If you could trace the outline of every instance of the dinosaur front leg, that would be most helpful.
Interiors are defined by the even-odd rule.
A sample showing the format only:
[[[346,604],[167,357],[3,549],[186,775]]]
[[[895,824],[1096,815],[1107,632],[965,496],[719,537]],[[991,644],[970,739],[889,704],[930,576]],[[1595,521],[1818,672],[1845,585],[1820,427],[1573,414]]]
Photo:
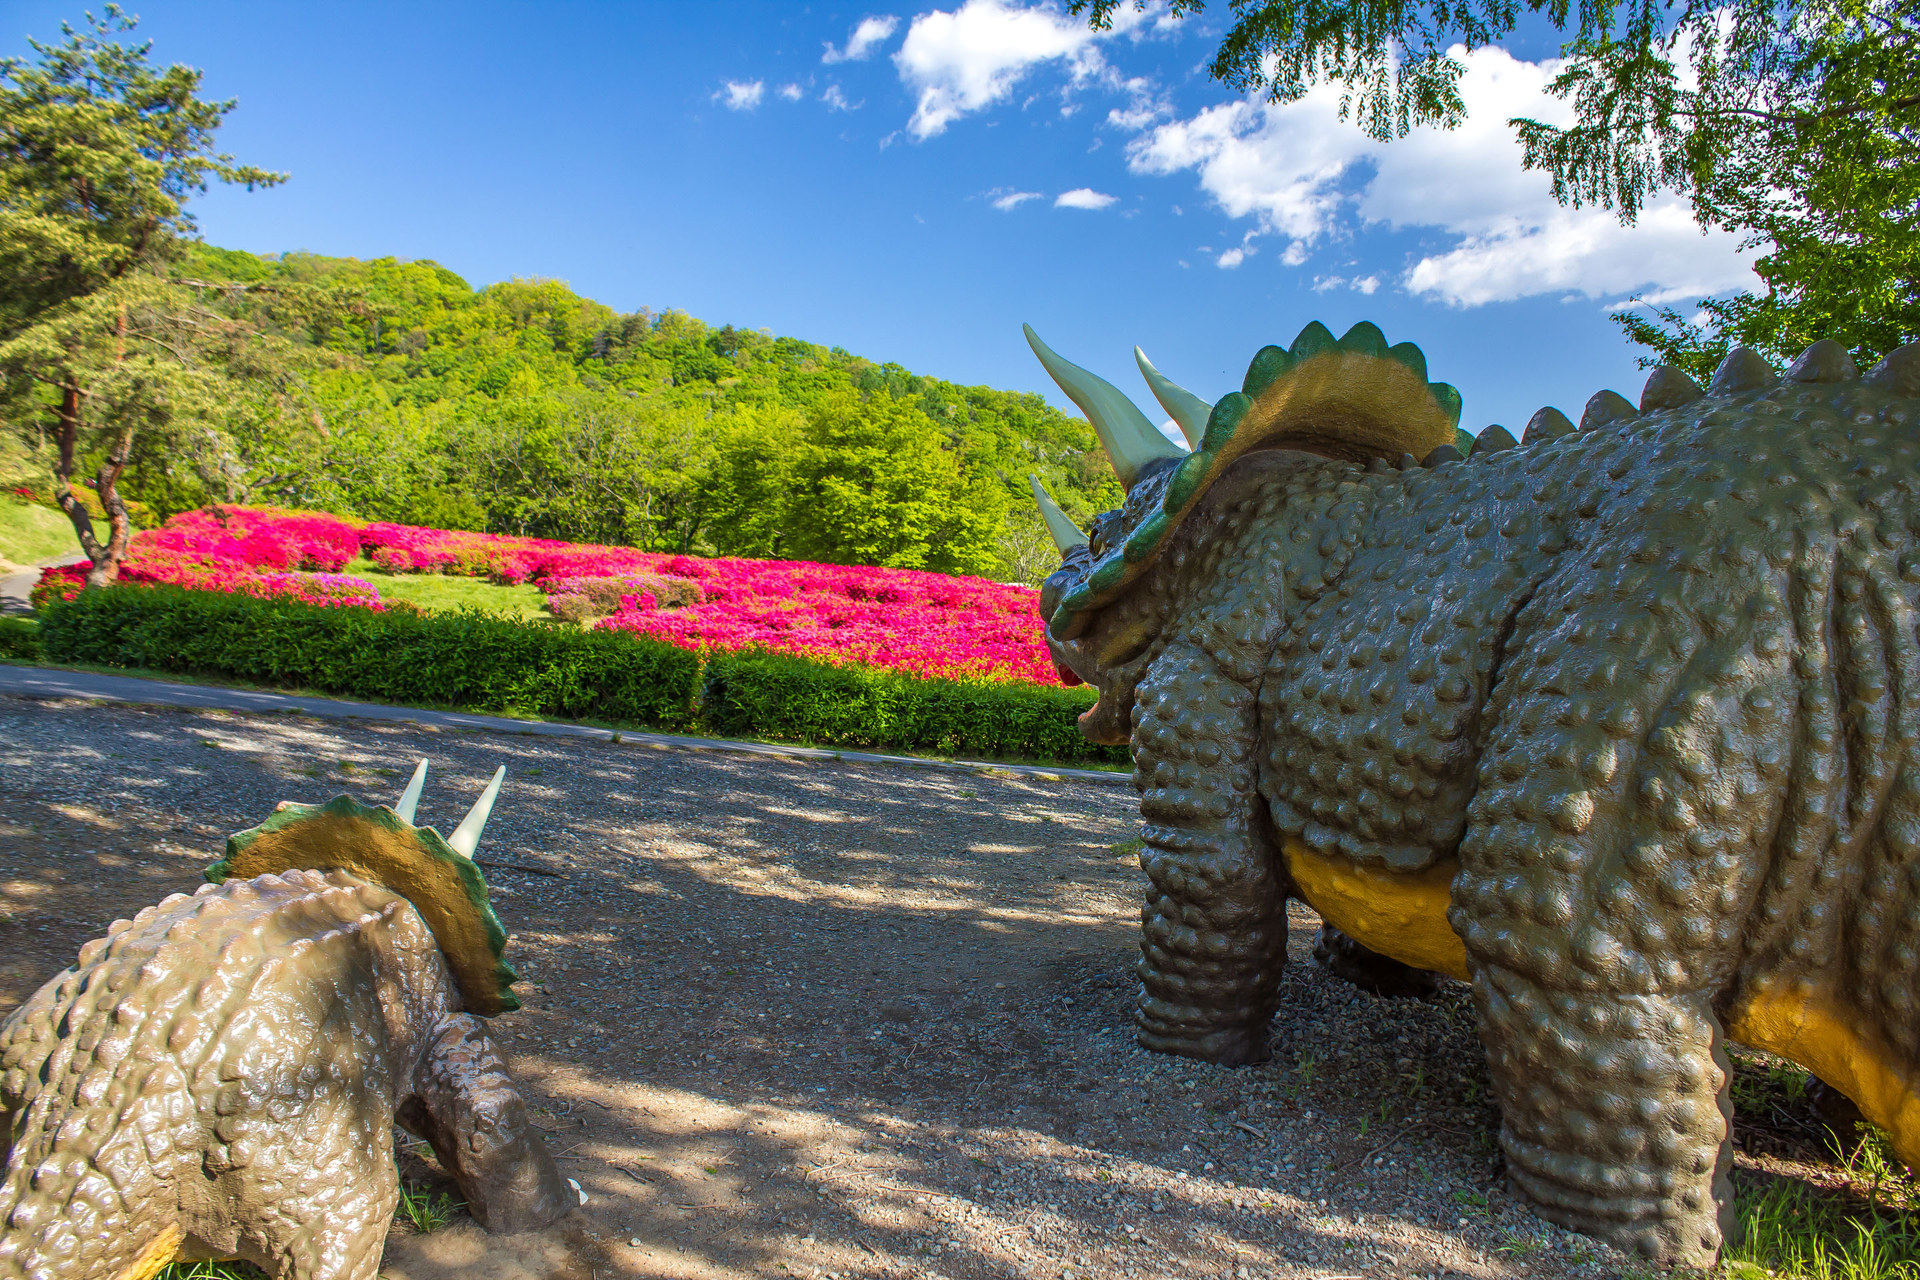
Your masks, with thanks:
[[[1269,1056],[1268,1031],[1286,948],[1285,890],[1276,853],[1267,835],[1255,781],[1256,699],[1252,691],[1225,676],[1204,653],[1168,651],[1136,690],[1133,735],[1136,785],[1141,789],[1145,850],[1142,861],[1151,882],[1144,908],[1137,1022],[1142,1046],[1229,1066],[1263,1061]]]
[[[1720,1026],[1705,997],[1550,993],[1509,970],[1487,969],[1475,975],[1475,995],[1503,1120],[1500,1138],[1510,1178],[1545,1217],[1660,1262],[1709,1266],[1736,1229],[1730,1183],[1731,1075]]]
[[[574,1202],[540,1136],[529,1122],[526,1105],[480,1020],[470,1014],[452,1015],[419,1066],[414,1095],[399,1111],[400,1123],[429,1140],[442,1164],[457,1181],[474,1217],[492,1234],[511,1234],[540,1229],[564,1215]]]

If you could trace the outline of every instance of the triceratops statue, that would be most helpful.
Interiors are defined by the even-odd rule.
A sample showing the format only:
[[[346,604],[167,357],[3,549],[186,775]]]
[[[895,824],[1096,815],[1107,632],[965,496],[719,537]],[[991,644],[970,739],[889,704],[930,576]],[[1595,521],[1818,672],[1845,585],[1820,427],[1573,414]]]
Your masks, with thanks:
[[[1637,406],[1610,391],[1593,396],[1578,427],[1553,408],[1536,414],[1520,447],[1497,426],[1474,440],[1457,432],[1458,394],[1428,380],[1422,354],[1362,323],[1338,340],[1319,323],[1254,357],[1242,388],[1210,406],[1140,363],[1151,389],[1194,447],[1180,450],[1116,389],[1028,337],[1051,374],[1088,415],[1126,488],[1125,504],[1080,532],[1033,482],[1064,561],[1041,591],[1048,643],[1064,678],[1098,690],[1081,726],[1094,741],[1132,744],[1151,888],[1144,908],[1138,1034],[1144,1046],[1231,1066],[1267,1058],[1290,896],[1378,957],[1470,981],[1502,1117],[1501,1141],[1511,1182],[1547,1217],[1665,1263],[1709,1263],[1732,1228],[1728,1038],[1791,1058],[1852,1099],[1908,1163],[1920,1163],[1920,458],[1920,345],[1900,348],[1861,378],[1843,347],[1816,342],[1782,378],[1750,350],[1729,355],[1705,390],[1673,368],[1655,369]]]
[[[147,1280],[175,1259],[244,1258],[280,1280],[373,1280],[399,1193],[391,1141],[395,1122],[428,1139],[482,1225],[495,1232],[529,1231],[555,1221],[573,1202],[479,1016],[518,1008],[502,953],[505,938],[472,855],[502,780],[502,769],[451,837],[412,824],[427,762],[394,807],[369,808],[344,795],[320,806],[283,803],[265,824],[234,836],[196,895],[174,895],[81,948],[76,966],[53,978],[0,1025],[0,1280]]]

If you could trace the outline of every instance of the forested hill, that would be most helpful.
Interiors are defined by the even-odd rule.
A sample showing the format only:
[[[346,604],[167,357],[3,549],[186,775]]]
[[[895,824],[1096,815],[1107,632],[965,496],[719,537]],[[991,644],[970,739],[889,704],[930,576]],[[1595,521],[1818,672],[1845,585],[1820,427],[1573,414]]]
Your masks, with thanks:
[[[618,313],[551,280],[519,280],[478,289],[432,261],[354,260],[295,253],[268,257],[195,245],[173,271],[176,279],[246,287],[203,290],[203,296],[248,329],[284,338],[281,358],[260,360],[279,412],[238,413],[202,438],[147,436],[131,489],[162,513],[217,499],[311,507],[368,517],[685,551],[918,567],[1030,580],[1056,561],[1026,494],[1025,474],[1036,470],[1076,518],[1117,504],[1119,495],[1089,427],[1032,394],[957,385],[795,338],[708,324],[678,311]]]

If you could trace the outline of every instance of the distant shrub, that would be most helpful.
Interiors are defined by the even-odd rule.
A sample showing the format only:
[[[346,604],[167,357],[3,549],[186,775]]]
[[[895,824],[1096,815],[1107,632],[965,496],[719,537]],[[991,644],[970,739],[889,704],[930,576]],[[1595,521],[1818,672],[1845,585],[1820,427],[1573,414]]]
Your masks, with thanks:
[[[706,725],[722,735],[767,737],[857,748],[928,751],[942,754],[1040,758],[1045,760],[1124,762],[1127,750],[1091,743],[1080,733],[1076,718],[1094,703],[1093,691],[1019,683],[925,678],[869,667],[839,666],[783,654],[739,652],[710,654],[703,683],[702,712]]]
[[[57,660],[222,675],[415,705],[451,705],[486,711],[618,720],[677,728],[689,720],[698,679],[699,657],[667,644],[621,635],[521,623],[475,612],[426,614],[318,607],[297,602],[159,587],[116,587],[50,605],[41,619],[41,635],[47,654]]]
[[[700,603],[704,595],[699,583],[684,578],[637,572],[615,576],[585,576],[550,579],[545,583],[549,612],[568,621],[582,622],[629,610],[680,608]]]
[[[0,617],[0,658],[27,661],[38,661],[44,657],[38,624],[33,620],[16,617]]]

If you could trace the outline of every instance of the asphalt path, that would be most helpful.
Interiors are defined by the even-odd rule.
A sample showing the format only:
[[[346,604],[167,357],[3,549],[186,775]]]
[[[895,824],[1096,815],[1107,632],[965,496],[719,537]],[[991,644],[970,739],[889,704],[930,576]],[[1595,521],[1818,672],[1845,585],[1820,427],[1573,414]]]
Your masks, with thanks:
[[[0,664],[0,693],[42,699],[86,699],[262,714],[293,714],[403,722],[468,731],[589,739],[660,750],[695,750],[1003,774],[1130,786],[1131,774],[1073,768],[925,758],[603,728],[573,723],[540,721],[283,694],[42,667]]]

